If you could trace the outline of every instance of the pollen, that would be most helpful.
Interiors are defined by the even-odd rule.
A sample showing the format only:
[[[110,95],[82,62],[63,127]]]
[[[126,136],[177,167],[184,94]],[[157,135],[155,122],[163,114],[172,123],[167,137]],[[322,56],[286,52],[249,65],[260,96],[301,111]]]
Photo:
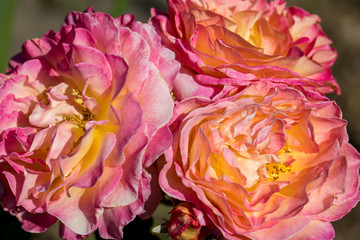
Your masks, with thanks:
[[[75,122],[78,126],[80,128],[84,130],[84,131],[86,130],[85,125],[85,124],[90,121],[95,120],[95,115],[91,113],[89,109],[85,108],[82,112],[82,116],[76,115],[76,114],[69,116],[64,115],[63,117],[63,121],[60,122],[69,121]]]
[[[45,105],[49,105],[50,104],[48,100],[46,91],[45,90],[42,94],[42,98],[43,102]]]
[[[271,180],[275,181],[283,174],[291,172],[291,166],[283,164],[279,162],[274,162],[276,163],[271,162],[273,163],[266,163],[266,170],[268,175],[268,179]]]
[[[82,93],[77,88],[73,88],[72,91],[72,95],[75,95],[75,101],[81,105],[81,106],[85,106],[84,105],[82,97]]]
[[[85,107],[81,93],[77,88],[73,88],[75,89],[72,89],[72,94],[75,95],[75,101],[81,106],[82,110],[81,114],[65,115],[62,116],[62,121],[58,122],[57,124],[62,123],[60,122],[70,121],[75,122],[78,126],[80,128],[84,130],[85,131],[86,130],[85,126],[87,122],[95,120],[96,116],[86,107]]]
[[[173,100],[174,101],[176,101],[176,99],[175,95],[173,91],[170,92],[170,93]]]

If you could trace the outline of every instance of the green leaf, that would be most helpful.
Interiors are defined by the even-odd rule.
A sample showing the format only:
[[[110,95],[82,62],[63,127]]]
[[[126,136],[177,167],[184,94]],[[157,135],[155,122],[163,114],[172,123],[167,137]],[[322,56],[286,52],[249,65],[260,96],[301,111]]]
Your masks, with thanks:
[[[0,0],[0,72],[5,72],[6,69],[8,65],[7,64],[10,57],[10,42],[12,30],[12,26],[14,14],[14,12],[16,4],[16,0]]]

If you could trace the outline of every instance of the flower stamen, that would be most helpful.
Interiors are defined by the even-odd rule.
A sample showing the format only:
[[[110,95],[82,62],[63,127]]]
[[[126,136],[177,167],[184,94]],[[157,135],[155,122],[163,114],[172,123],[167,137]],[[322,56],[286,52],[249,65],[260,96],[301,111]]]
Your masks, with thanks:
[[[80,128],[84,130],[84,131],[86,130],[85,125],[85,124],[90,121],[95,120],[96,115],[92,114],[90,110],[87,108],[85,108],[82,112],[82,117],[79,117],[79,116],[75,114],[70,116],[63,115],[63,121],[59,122],[60,123],[66,121],[71,121],[75,122],[78,126]]]
[[[268,175],[268,179],[275,181],[279,178],[281,174],[283,174],[291,172],[291,167],[290,165],[286,165],[279,162],[274,162],[276,163],[270,162],[272,163],[266,163],[266,170]]]

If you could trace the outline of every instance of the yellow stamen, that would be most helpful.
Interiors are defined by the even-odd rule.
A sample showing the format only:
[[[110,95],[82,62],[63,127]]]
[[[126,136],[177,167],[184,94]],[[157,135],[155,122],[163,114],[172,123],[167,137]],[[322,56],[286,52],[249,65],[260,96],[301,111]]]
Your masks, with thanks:
[[[274,162],[276,163],[266,163],[266,170],[268,174],[270,180],[276,181],[280,176],[282,174],[283,174],[287,173],[291,171],[291,166],[286,165],[279,162]]]
[[[84,131],[86,130],[85,125],[88,122],[94,120],[96,116],[91,113],[89,109],[85,108],[82,112],[83,112],[82,117],[78,117],[80,116],[73,114],[75,115],[68,116],[64,115],[63,117],[63,121],[59,122],[60,123],[66,121],[72,121],[77,123],[78,127],[83,129]]]
[[[46,91],[45,90],[42,94],[42,98],[43,102],[45,105],[49,105],[50,104],[48,100]]]
[[[95,120],[96,116],[97,115],[92,114],[90,110],[86,107],[85,107],[82,96],[81,92],[76,88],[73,89],[72,90],[72,94],[76,96],[75,99],[76,102],[82,106],[82,114],[80,117],[78,114],[74,114],[70,116],[66,115],[63,115],[63,120],[57,124],[61,123],[65,121],[71,121],[75,122],[78,126],[80,128],[86,131],[85,124],[90,121]]]
[[[170,93],[173,100],[174,102],[176,99],[175,95],[173,91],[170,92]]]
[[[73,88],[72,90],[72,94],[76,96],[75,99],[76,102],[83,106],[84,106],[83,100],[82,98],[82,94],[77,88]]]

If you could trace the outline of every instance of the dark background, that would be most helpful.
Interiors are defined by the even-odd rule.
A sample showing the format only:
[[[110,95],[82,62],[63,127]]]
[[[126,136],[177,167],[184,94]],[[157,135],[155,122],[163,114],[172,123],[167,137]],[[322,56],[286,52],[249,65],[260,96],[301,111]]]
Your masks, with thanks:
[[[0,0],[0,70],[4,73],[9,57],[20,51],[22,43],[29,38],[41,37],[47,31],[51,29],[58,31],[67,13],[71,11],[83,11],[88,6],[92,6],[98,11],[107,12],[115,16],[125,13],[134,14],[137,20],[146,22],[149,17],[151,7],[167,10],[166,0],[53,0]],[[342,109],[344,118],[348,121],[348,130],[350,141],[356,148],[360,150],[360,0],[288,0],[288,6],[294,5],[302,7],[311,13],[319,15],[322,20],[321,24],[328,37],[333,40],[333,46],[338,52],[338,58],[332,69],[335,76],[342,89],[342,94],[338,96],[334,94],[328,96],[335,100]],[[0,240],[15,240],[19,239],[44,240],[53,240],[58,239],[58,226],[54,225],[47,232],[40,234],[31,234],[23,231],[16,218],[0,210]],[[159,239],[155,236],[145,234],[152,225],[160,224],[164,222],[163,218],[168,219],[169,206],[161,204],[153,218],[145,222],[135,221],[125,228],[125,239]],[[342,219],[333,223],[336,233],[336,240],[351,240],[360,239],[360,205]],[[161,234],[160,239],[169,239],[166,234]],[[87,239],[96,239],[95,233]]]

